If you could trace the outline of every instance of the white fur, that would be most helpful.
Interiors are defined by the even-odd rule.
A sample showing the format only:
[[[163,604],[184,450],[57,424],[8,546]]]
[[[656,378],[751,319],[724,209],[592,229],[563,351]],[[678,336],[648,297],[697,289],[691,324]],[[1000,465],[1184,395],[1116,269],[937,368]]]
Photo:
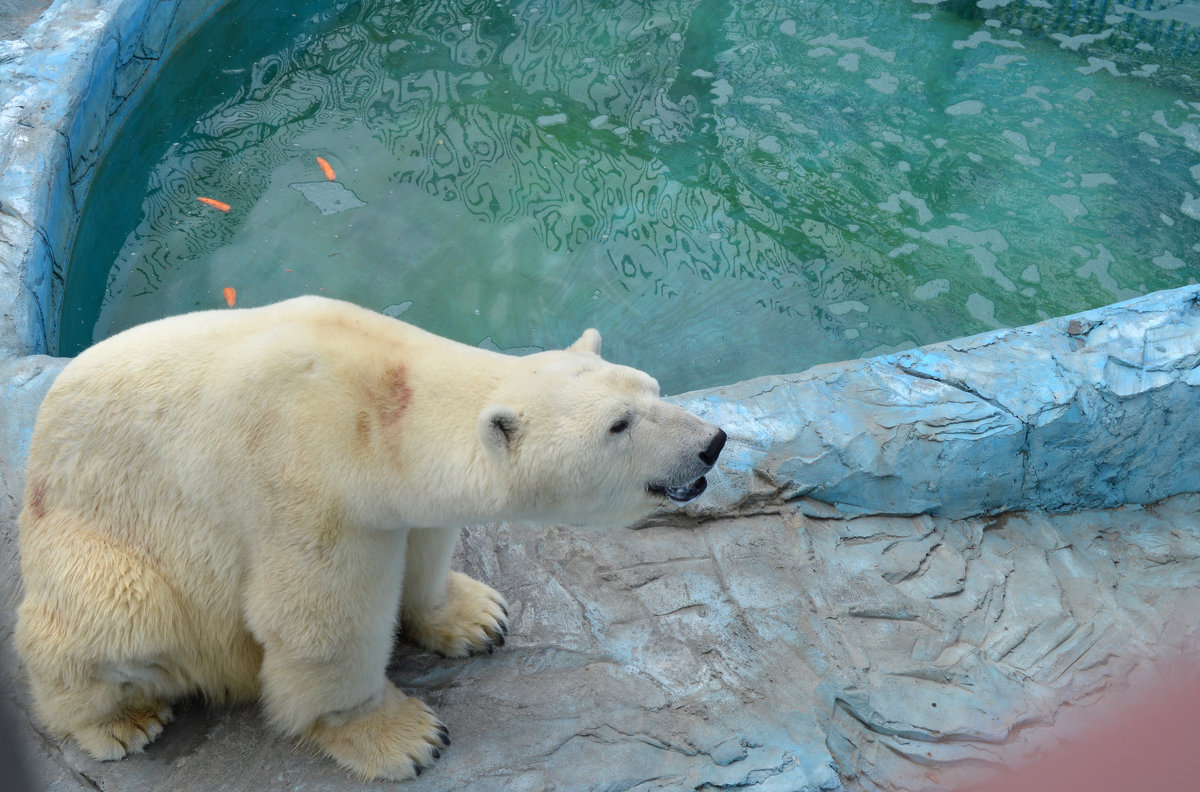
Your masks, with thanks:
[[[140,326],[94,346],[66,367],[42,405],[32,444],[20,541],[25,591],[16,634],[39,718],[55,733],[74,736],[92,755],[107,760],[144,748],[170,719],[170,701],[196,691],[216,700],[260,698],[273,726],[314,743],[352,772],[367,778],[406,779],[436,758],[445,730],[425,705],[402,696],[384,676],[399,615],[413,640],[450,656],[466,655],[504,641],[506,602],[493,588],[448,570],[458,530],[468,524],[506,519],[619,524],[644,515],[660,502],[649,486],[680,486],[699,477],[709,465],[697,461],[719,430],[663,400],[650,376],[599,359],[600,335],[589,329],[570,349],[516,358],[457,344],[398,321],[340,302],[310,296],[258,309],[196,313]]]

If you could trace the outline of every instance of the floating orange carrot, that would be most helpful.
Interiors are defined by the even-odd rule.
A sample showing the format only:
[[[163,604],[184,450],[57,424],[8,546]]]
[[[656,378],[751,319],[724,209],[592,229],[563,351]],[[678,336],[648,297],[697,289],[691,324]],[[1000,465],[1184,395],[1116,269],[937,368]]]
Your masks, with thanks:
[[[223,212],[227,212],[231,211],[231,206],[228,204],[211,198],[203,197],[197,197],[197,201]]]
[[[237,297],[236,290],[232,287],[225,287],[223,290],[223,295],[228,306],[230,307],[234,307]]]
[[[317,163],[328,180],[333,181],[336,179],[335,171],[328,161],[318,155],[316,158]]]

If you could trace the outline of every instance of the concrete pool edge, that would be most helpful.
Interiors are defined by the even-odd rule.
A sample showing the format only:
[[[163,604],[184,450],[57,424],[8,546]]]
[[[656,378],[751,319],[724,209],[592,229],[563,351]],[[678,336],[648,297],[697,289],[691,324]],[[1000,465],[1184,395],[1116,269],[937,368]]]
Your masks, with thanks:
[[[141,90],[152,81],[163,58],[226,0],[120,0],[106,4],[81,0],[56,0],[20,39],[0,42],[0,358],[47,352],[55,334],[59,299],[55,281],[61,279],[77,217],[89,188],[97,159],[134,104]]]
[[[1189,286],[1022,328],[996,331],[881,357],[823,365],[798,374],[772,376],[681,395],[676,400],[724,424],[734,439],[708,496],[687,510],[693,517],[709,518],[797,505],[811,514],[938,514],[955,517],[1022,509],[1059,511],[1152,502],[1173,494],[1200,490],[1200,461],[1192,460],[1200,433],[1184,419],[1200,405],[1200,287]],[[57,0],[20,40],[0,43],[0,141],[0,242],[0,374],[7,400],[3,470],[20,470],[39,399],[65,361],[42,357],[56,333],[56,286],[95,162],[163,58],[226,0],[123,0],[105,5],[78,0]]]
[[[1200,426],[1193,420],[1200,397],[1200,286],[1187,286],[1028,326],[985,333],[877,357],[818,366],[798,374],[766,377],[679,396],[676,401],[724,427],[734,440],[721,461],[727,475],[715,480],[712,492],[687,511],[702,519],[794,504],[811,516],[933,514],[955,518],[1022,510],[1061,512],[1152,503],[1179,493],[1200,491]]]

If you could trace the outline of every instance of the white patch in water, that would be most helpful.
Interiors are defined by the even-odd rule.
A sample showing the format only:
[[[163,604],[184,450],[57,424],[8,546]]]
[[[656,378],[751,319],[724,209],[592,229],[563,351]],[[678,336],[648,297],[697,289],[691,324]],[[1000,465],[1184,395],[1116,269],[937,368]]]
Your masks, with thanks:
[[[1010,130],[1004,130],[1001,135],[1013,145],[1027,153],[1030,151],[1027,139],[1024,134]]]
[[[1195,197],[1191,192],[1185,192],[1185,197],[1180,206],[1180,211],[1189,217],[1196,220],[1200,220],[1200,198]]]
[[[1083,174],[1080,178],[1081,186],[1087,188],[1095,188],[1104,185],[1117,185],[1116,179],[1107,173],[1092,173],[1090,174]]]
[[[769,154],[778,154],[782,152],[782,147],[777,137],[773,135],[762,138],[757,141],[757,147],[762,151]]]
[[[1114,294],[1120,296],[1128,290],[1121,290],[1115,279],[1109,271],[1109,265],[1113,264],[1116,260],[1115,256],[1100,243],[1096,247],[1096,255],[1088,260],[1074,271],[1079,278],[1093,278],[1103,287]],[[1081,246],[1072,246],[1072,251],[1084,258],[1093,255],[1090,250]]]
[[[1050,35],[1050,38],[1059,42],[1061,48],[1076,51],[1083,45],[1090,44],[1107,39],[1116,31],[1113,28],[1109,28],[1098,34],[1083,34],[1074,36],[1070,36],[1060,33],[1054,33]]]
[[[896,215],[903,211],[902,203],[906,204],[916,210],[919,224],[926,224],[934,218],[925,201],[915,196],[908,189],[889,196],[888,200],[876,205],[882,210]]]
[[[1174,270],[1179,269],[1185,266],[1186,262],[1169,252],[1164,250],[1162,254],[1151,259],[1154,264],[1165,270]]]
[[[1088,56],[1089,65],[1075,68],[1080,74],[1089,75],[1102,71],[1107,71],[1113,76],[1124,76],[1117,68],[1115,63],[1110,60]]]
[[[396,318],[409,310],[414,305],[413,301],[408,300],[400,303],[391,304],[383,308],[381,313],[392,318]]]
[[[725,78],[714,81],[710,90],[717,97],[711,101],[714,106],[718,106],[726,104],[729,98],[735,91],[732,86]]]
[[[866,80],[868,86],[884,94],[890,95],[895,93],[899,86],[899,79],[887,72],[883,72],[878,78],[870,79]]]
[[[883,50],[870,44],[865,37],[842,39],[834,32],[822,37],[810,39],[808,43],[823,48],[839,48],[844,51],[859,51],[863,53],[890,63],[895,61],[896,53]],[[832,49],[828,52],[832,55]]]
[[[915,288],[912,295],[917,299],[923,301],[927,301],[935,298],[942,294],[950,291],[951,287],[950,280],[943,278],[939,278],[930,281]]]
[[[1088,211],[1078,196],[1074,194],[1062,194],[1060,195],[1050,195],[1047,200],[1064,214],[1069,222],[1074,222],[1077,218],[1088,214]]]
[[[1008,242],[998,229],[987,229],[978,231],[960,226],[954,225],[925,232],[910,228],[904,229],[905,233],[911,236],[922,238],[933,244],[948,248],[952,245],[965,247],[969,256],[979,265],[981,274],[997,283],[1000,287],[1009,292],[1016,292],[1016,285],[998,269],[999,254],[1008,250]]]
[[[1024,62],[1027,60],[1025,56],[1017,54],[1002,54],[996,56],[989,64],[981,64],[979,68],[989,70],[1005,70],[1010,64]]]
[[[321,181],[313,182],[292,183],[288,186],[299,192],[325,215],[332,215],[367,205],[353,193],[339,182]]]
[[[866,313],[869,309],[867,305],[859,301],[852,300],[831,304],[827,306],[828,311],[837,317],[853,311]]]
[[[985,105],[980,100],[965,100],[949,106],[944,110],[948,115],[955,116],[960,116],[977,115],[983,112]]]
[[[963,49],[975,49],[984,43],[1007,48],[1023,48],[1023,45],[1019,42],[1003,39],[994,39],[989,31],[977,31],[967,39],[954,41],[952,45],[954,49],[958,50]]]
[[[998,323],[994,313],[995,303],[976,292],[974,292],[968,296],[966,303],[966,307],[968,311],[975,319],[989,327],[997,327]]]
[[[1183,122],[1177,127],[1173,128],[1169,125],[1165,113],[1160,110],[1154,113],[1152,117],[1155,122],[1169,132],[1182,138],[1185,146],[1193,151],[1200,152],[1200,127],[1190,122]]]

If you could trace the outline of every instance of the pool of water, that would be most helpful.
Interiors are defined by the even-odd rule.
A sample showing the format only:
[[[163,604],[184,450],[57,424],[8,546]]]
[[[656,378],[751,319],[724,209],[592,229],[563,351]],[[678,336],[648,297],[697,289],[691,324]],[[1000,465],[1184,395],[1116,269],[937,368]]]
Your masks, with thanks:
[[[63,298],[59,352],[67,356],[133,324],[177,312],[222,306],[233,288],[239,308],[310,292],[349,299],[468,343],[515,351],[565,345],[588,325],[602,329],[607,357],[650,370],[669,393],[890,350],[1094,307],[1146,291],[1197,282],[1200,265],[1200,56],[1154,36],[1158,11],[1080,2],[1066,21],[1030,5],[1009,19],[985,12],[1010,5],[900,0],[692,0],[266,1],[231,4],[184,44],[144,96],[101,164],[81,216]],[[200,195],[228,204],[228,213],[196,201]],[[315,161],[319,155],[336,171],[329,181]]]

